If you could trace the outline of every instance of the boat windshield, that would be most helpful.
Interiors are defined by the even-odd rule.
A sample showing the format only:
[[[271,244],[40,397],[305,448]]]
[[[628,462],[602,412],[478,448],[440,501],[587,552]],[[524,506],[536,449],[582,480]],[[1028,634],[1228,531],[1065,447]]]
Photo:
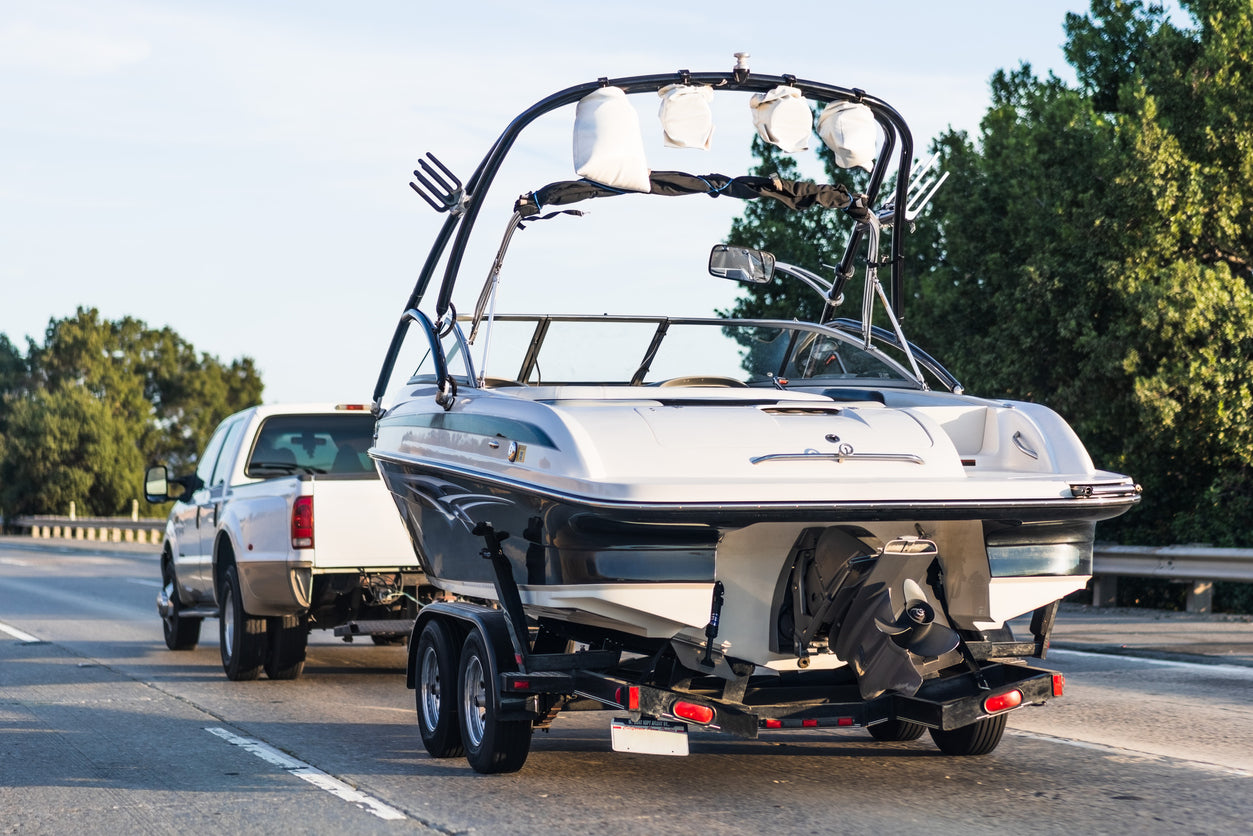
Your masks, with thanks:
[[[485,367],[488,378],[529,384],[676,385],[688,379],[698,386],[710,383],[760,385],[818,383],[853,381],[914,388],[919,386],[907,370],[875,348],[865,349],[855,338],[829,328],[811,324],[715,319],[647,317],[508,315],[495,318],[490,331],[489,356]]]

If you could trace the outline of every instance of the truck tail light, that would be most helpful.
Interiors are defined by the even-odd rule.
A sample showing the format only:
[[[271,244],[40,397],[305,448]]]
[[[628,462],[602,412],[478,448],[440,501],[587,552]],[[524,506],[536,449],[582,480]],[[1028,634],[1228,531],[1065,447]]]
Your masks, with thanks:
[[[303,549],[312,548],[314,544],[313,528],[314,524],[313,511],[313,496],[302,496],[296,498],[292,511],[291,526],[291,541],[293,549]]]

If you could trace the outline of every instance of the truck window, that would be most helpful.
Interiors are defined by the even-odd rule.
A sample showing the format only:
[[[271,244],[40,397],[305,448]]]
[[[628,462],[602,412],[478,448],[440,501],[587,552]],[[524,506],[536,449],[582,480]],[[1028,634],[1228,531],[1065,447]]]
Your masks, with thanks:
[[[366,452],[372,443],[374,426],[373,416],[367,413],[354,413],[311,415],[275,415],[264,420],[247,463],[246,475],[255,478],[268,478],[295,473],[374,474],[375,470]]]
[[[242,418],[233,421],[228,428],[210,480],[208,484],[212,486],[228,483],[231,467],[237,458],[236,452],[239,446],[241,437],[246,427],[246,422]]]
[[[215,432],[205,449],[197,466],[196,473],[200,484],[206,486],[211,485],[211,479],[227,435],[232,427],[239,423],[238,419],[221,424]]]

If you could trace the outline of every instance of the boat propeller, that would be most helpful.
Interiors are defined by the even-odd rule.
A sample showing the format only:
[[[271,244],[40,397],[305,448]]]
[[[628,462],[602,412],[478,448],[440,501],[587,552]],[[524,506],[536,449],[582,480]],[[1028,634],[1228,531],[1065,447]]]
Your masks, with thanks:
[[[925,593],[916,581],[906,578],[903,583],[902,590],[905,603],[902,612],[891,622],[876,618],[876,626],[898,646],[912,653],[925,657],[936,657],[955,649],[960,641],[959,635],[951,628],[935,622],[935,608],[926,600]]]

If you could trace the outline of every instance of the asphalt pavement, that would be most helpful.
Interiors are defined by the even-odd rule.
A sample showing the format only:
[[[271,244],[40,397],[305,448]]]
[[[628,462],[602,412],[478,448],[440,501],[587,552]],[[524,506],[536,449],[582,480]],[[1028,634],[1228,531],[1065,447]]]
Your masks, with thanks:
[[[1061,603],[1050,642],[1053,648],[1178,661],[1236,665],[1253,667],[1253,615],[1201,614],[1134,608],[1107,608]],[[1025,621],[1014,620],[1015,635],[1029,635]]]
[[[1253,667],[1253,615],[1201,614],[1134,608],[1107,608],[1061,603],[1050,643],[1053,648],[1180,661]],[[36,539],[28,537],[0,536],[0,548],[69,550],[90,549],[153,554],[154,561],[160,546],[60,539]],[[1016,636],[1027,637],[1030,616],[1011,621]]]

